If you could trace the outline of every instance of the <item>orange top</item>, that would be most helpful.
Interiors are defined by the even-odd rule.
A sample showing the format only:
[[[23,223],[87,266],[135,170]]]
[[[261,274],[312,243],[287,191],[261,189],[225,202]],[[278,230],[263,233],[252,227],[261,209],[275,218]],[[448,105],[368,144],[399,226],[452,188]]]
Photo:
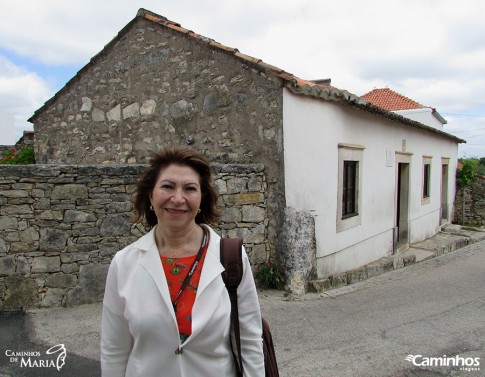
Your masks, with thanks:
[[[196,268],[191,279],[177,301],[176,315],[182,344],[191,334],[192,310],[196,296],[204,260],[207,249],[207,245],[203,252],[201,259]],[[172,258],[161,256],[162,263],[167,281],[172,303],[176,299],[183,281],[188,273],[197,255],[187,257]]]

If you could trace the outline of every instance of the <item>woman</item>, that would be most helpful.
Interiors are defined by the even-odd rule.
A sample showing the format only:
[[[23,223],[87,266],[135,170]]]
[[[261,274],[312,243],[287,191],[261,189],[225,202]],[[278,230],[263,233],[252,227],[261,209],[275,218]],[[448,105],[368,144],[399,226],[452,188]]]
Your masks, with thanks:
[[[220,238],[207,224],[218,220],[217,194],[213,186],[210,167],[205,158],[190,148],[170,148],[155,154],[139,181],[134,196],[136,221],[145,220],[152,229],[149,233],[116,254],[111,263],[107,278],[103,307],[101,341],[101,364],[103,376],[182,377],[223,377],[236,375],[230,343],[230,301],[221,273],[224,269],[220,262]],[[246,376],[264,376],[264,367],[261,336],[261,315],[255,286],[247,254],[243,253],[244,275],[238,291],[240,325],[244,372]]]

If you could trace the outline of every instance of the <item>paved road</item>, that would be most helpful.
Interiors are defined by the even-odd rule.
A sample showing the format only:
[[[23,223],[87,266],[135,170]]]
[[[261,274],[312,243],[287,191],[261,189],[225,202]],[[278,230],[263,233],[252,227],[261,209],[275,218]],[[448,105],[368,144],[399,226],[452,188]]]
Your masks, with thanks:
[[[262,298],[263,312],[268,319],[273,330],[282,377],[326,377],[364,377],[485,376],[485,241],[440,257],[385,274],[358,284],[323,294],[306,295],[301,301],[283,301],[280,295],[272,294]],[[464,371],[454,367],[429,368],[416,366],[404,359],[409,355],[439,358],[457,356],[467,358],[481,358],[481,371]],[[416,363],[422,363],[424,359],[419,357]]]
[[[285,297],[282,292],[263,291],[260,295],[263,313],[270,323],[274,335],[281,377],[394,377],[485,376],[485,241],[434,259],[384,274],[357,284],[320,294],[308,294],[297,300]],[[0,355],[0,377],[47,376],[99,376],[99,333],[101,304],[69,308],[40,309],[31,311],[25,316],[0,316],[0,348],[3,354],[6,349],[21,351],[31,350],[44,352],[50,347],[63,342],[67,350],[66,364],[59,372],[53,368],[20,368],[18,363],[11,362],[4,354]],[[480,358],[480,371],[461,371],[455,367],[428,368],[415,366],[404,359],[409,355],[422,355],[419,362],[431,357],[438,358],[449,357]]]
[[[12,315],[0,314],[0,349],[2,353],[0,356],[0,377],[45,377],[58,376],[81,377],[96,377],[102,375],[99,371],[99,362],[84,356],[74,354],[68,350],[65,365],[58,371],[54,366],[44,367],[40,366],[40,360],[44,360],[44,365],[47,365],[45,352],[51,347],[60,343],[47,343],[40,341],[31,340],[32,332],[29,320],[26,315],[20,314]],[[32,357],[11,356],[13,353],[28,352]],[[50,330],[52,334],[55,330],[55,324],[53,320]],[[49,360],[55,360],[55,358],[49,357]],[[77,342],[73,338],[70,342]]]

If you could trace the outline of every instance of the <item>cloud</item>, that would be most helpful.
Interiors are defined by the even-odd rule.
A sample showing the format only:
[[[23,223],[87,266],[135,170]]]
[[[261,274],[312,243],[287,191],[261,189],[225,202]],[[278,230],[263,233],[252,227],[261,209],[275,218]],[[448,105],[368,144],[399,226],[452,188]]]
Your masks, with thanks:
[[[20,2],[1,1],[2,12],[0,18],[0,45],[20,55],[28,57],[36,61],[54,65],[73,64],[86,61],[102,49],[130,19],[124,19],[118,16],[124,13],[123,9],[131,6],[125,1],[116,4],[96,1],[68,2],[60,0],[47,0],[43,1],[27,0]],[[131,13],[131,18],[135,17],[136,9]]]
[[[4,139],[8,141],[8,144],[14,144],[21,136],[23,130],[32,129],[32,125],[26,121],[34,112],[38,108],[49,98],[52,92],[52,88],[41,78],[34,73],[25,70],[17,66],[8,59],[0,55],[0,111],[2,122],[2,144]],[[11,127],[12,119],[14,127]]]
[[[0,145],[14,145],[17,140],[15,137],[16,132],[15,127],[15,123],[14,116],[11,114],[0,110]]]

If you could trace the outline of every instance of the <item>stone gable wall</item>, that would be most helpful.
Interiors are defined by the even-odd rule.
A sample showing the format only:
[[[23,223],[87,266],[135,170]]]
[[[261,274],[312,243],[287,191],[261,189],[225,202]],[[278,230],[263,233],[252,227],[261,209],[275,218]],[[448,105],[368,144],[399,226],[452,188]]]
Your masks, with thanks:
[[[147,230],[140,224],[132,224],[130,220],[132,213],[131,196],[139,174],[145,166],[140,164],[122,165],[46,165],[0,166],[0,308],[69,306],[101,301],[104,291],[105,278],[110,261],[115,253],[141,236]],[[259,263],[267,259],[270,248],[267,238],[268,213],[267,196],[267,185],[263,164],[233,165],[214,164],[213,168],[224,214],[217,229],[222,235],[243,237],[252,263]]]
[[[469,187],[465,187],[465,212],[464,223],[476,224],[477,225],[485,225],[485,177],[483,176],[477,175],[473,184]],[[458,187],[455,199],[455,203],[454,222],[461,224],[463,215],[462,211],[463,205],[463,189]]]
[[[264,164],[267,192],[272,199],[268,207],[268,237],[272,254],[276,253],[275,246],[285,209],[284,186],[282,113],[283,109],[283,81],[219,48],[212,47],[206,39],[197,39],[142,18],[130,24],[87,65],[31,118],[34,124],[36,162],[40,164],[106,164],[145,163],[151,151],[170,145],[190,145],[216,163]]]

